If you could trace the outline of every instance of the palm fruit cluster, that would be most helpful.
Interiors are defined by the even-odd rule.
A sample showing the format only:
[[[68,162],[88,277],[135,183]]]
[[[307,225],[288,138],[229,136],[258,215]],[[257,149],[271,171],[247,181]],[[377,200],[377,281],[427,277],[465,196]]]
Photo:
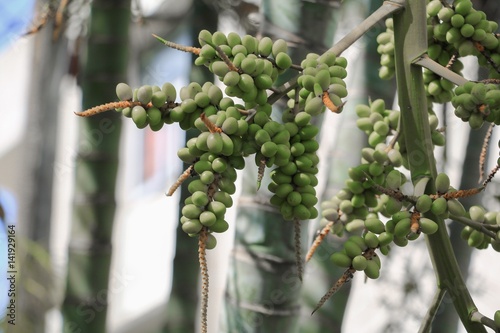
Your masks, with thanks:
[[[465,122],[468,122],[472,129],[477,129],[483,125],[484,121],[495,123],[496,125],[500,124],[500,90],[497,84],[491,83],[487,84],[480,82],[474,82],[470,81],[454,89],[456,95],[452,98],[452,104],[455,108],[454,114]]]
[[[381,262],[379,256],[374,251],[379,245],[374,245],[372,236],[362,237],[358,235],[351,235],[343,245],[343,249],[340,251],[332,254],[330,259],[336,266],[347,268],[351,268],[357,271],[364,271],[364,272],[368,278],[375,279],[379,277],[380,275]]]
[[[366,263],[368,258],[372,258],[375,250],[379,250],[382,254],[387,255],[391,244],[398,246],[406,246],[409,241],[417,239],[421,233],[432,234],[438,230],[438,224],[425,214],[431,212],[443,218],[451,214],[463,215],[465,211],[460,203],[451,193],[456,190],[450,187],[449,179],[444,173],[438,176],[435,183],[438,193],[432,196],[426,195],[416,197],[404,195],[400,189],[408,180],[398,167],[408,167],[405,156],[400,152],[398,143],[386,145],[387,139],[397,131],[399,119],[399,111],[386,110],[384,100],[375,100],[366,105],[358,105],[355,110],[358,116],[357,127],[368,135],[369,147],[363,147],[361,164],[349,169],[345,187],[329,200],[322,203],[322,224],[333,222],[332,232],[339,235],[346,231],[351,233],[342,251],[332,254],[331,260],[339,266],[364,271],[369,278],[378,278],[381,260],[375,258],[377,265]],[[432,131],[442,135],[437,129],[437,117],[430,113],[429,120]]]
[[[395,71],[394,48],[394,36],[393,19],[388,17],[385,21],[386,30],[382,32],[377,36],[376,40],[378,44],[377,51],[380,55],[380,60],[379,77],[386,80],[391,79],[394,75]]]
[[[283,113],[282,120],[289,137],[289,149],[290,153],[286,160],[282,156],[280,163],[275,162],[276,167],[271,173],[271,182],[268,188],[273,193],[271,203],[277,206],[286,220],[296,219],[301,220],[317,218],[318,212],[315,206],[318,201],[315,188],[318,183],[317,176],[319,159],[316,153],[319,147],[316,137],[319,131],[318,127],[312,124],[312,117],[324,112],[327,107],[334,112],[340,112],[342,103],[341,99],[347,95],[344,79],[347,74],[345,68],[348,64],[344,57],[336,57],[332,52],[327,52],[323,55],[311,54],[301,63],[302,71],[297,80],[298,88],[288,93],[289,100],[288,107]]]
[[[470,226],[466,226],[462,229],[461,238],[467,242],[470,247],[474,247],[478,249],[486,249],[490,244],[495,251],[500,252],[500,231],[496,231],[496,239],[493,238],[478,230],[474,229]],[[483,224],[483,225],[500,226],[500,212],[487,212],[482,206],[471,206],[466,216],[476,222]]]
[[[169,110],[178,104],[175,103],[176,95],[176,91],[172,84],[166,82],[162,87],[145,85],[133,90],[130,86],[124,83],[119,83],[116,87],[116,93],[120,101],[126,101],[133,102],[133,105],[117,109],[126,117],[131,118],[136,126],[141,129],[149,125],[153,131],[157,131],[161,129],[166,121]]]
[[[250,109],[258,105],[265,105],[267,101],[267,89],[271,88],[278,76],[292,65],[291,59],[287,52],[288,48],[287,43],[281,39],[273,41],[268,37],[264,37],[260,40],[250,35],[240,36],[233,32],[226,35],[219,31],[212,33],[203,29],[199,34],[199,42],[202,47],[194,64],[208,66],[209,70],[217,76],[226,86],[225,92],[228,96],[241,98],[246,103],[245,108]],[[220,53],[221,51],[227,58],[226,62]]]
[[[431,0],[427,6],[427,13],[432,29],[428,28],[432,34],[433,38],[437,43],[448,44],[459,56],[464,57],[470,55],[478,56],[480,62],[483,66],[487,64],[487,60],[484,56],[485,52],[491,55],[493,63],[497,65],[500,64],[500,57],[499,53],[500,49],[498,38],[494,33],[498,28],[498,23],[487,20],[486,13],[473,9],[471,0],[455,0],[452,5],[446,6],[439,0]]]
[[[189,196],[185,201],[181,219],[182,229],[191,236],[197,236],[202,229],[209,232],[208,249],[216,245],[212,233],[227,231],[228,225],[224,218],[225,210],[232,205],[232,196],[235,192],[236,169],[242,169],[245,164],[244,157],[254,155],[260,178],[266,167],[273,167],[269,188],[274,194],[271,202],[279,207],[285,219],[303,220],[316,217],[318,213],[314,206],[317,202],[315,187],[318,183],[317,176],[319,159],[316,152],[319,147],[316,137],[319,129],[311,123],[311,114],[301,109],[296,113],[284,112],[282,123],[271,119],[272,106],[267,102],[267,91],[281,73],[292,66],[284,40],[273,41],[266,37],[259,40],[251,36],[241,37],[234,33],[225,34],[202,31],[199,36],[200,47],[196,65],[205,65],[226,85],[225,92],[229,97],[223,97],[223,90],[209,82],[204,84],[192,83],[180,89],[178,94],[169,82],[160,87],[144,86],[134,91],[126,84],[120,83],[117,87],[117,94],[121,101],[128,101],[131,107],[117,109],[131,118],[140,129],[148,125],[157,130],[164,124],[178,123],[182,129],[196,129],[200,132],[178,151],[179,159],[192,166],[182,176],[192,179],[188,186]],[[327,53],[324,59],[314,58],[321,70],[326,66],[327,84],[321,80],[321,95],[331,89],[330,95],[333,99],[340,83],[345,91],[345,84],[341,78],[345,77],[346,60]],[[245,105],[235,104],[231,97],[241,98]],[[305,108],[310,98],[306,97],[303,102]],[[313,70],[310,66],[307,75],[313,75]],[[180,103],[174,102],[178,95]]]
[[[318,217],[318,212],[315,206],[318,201],[315,188],[318,183],[317,176],[319,159],[316,152],[320,146],[315,138],[319,131],[318,127],[311,123],[311,115],[303,111],[297,114],[293,121],[285,122],[283,126],[287,132],[289,139],[289,153],[286,163],[274,163],[278,166],[271,173],[271,182],[267,188],[273,193],[270,201],[272,205],[278,206],[285,220],[291,220],[295,219],[302,220],[312,219]]]
[[[319,115],[327,108],[334,112],[341,112],[343,103],[341,99],[347,96],[346,84],[344,80],[347,75],[347,60],[343,57],[337,57],[333,52],[327,52],[322,55],[311,53],[301,62],[302,72],[297,80],[298,86],[298,90],[291,90],[288,94],[289,100],[288,105],[289,109],[285,113],[285,115],[299,111],[304,111],[313,116]],[[298,99],[295,97],[298,92]]]

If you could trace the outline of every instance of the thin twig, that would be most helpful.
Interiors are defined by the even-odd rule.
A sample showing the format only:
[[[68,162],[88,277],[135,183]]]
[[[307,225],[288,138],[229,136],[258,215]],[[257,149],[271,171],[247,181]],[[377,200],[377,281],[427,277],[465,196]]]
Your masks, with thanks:
[[[420,57],[414,60],[413,64],[419,65],[428,69],[432,71],[436,74],[448,80],[456,85],[462,85],[468,82],[468,80],[456,73],[445,67],[428,57],[429,55],[425,54]]]
[[[306,256],[306,262],[308,262],[312,257],[319,246],[329,233],[335,222],[331,221],[327,223],[316,237],[308,252]]]
[[[477,194],[484,190],[485,186],[464,190],[460,190],[449,192],[447,192],[443,194],[433,194],[429,195],[432,199],[436,199],[440,197],[442,197],[446,199],[446,200],[463,198],[472,196]]]
[[[204,40],[206,39],[201,39],[202,41],[211,46],[215,49],[220,58],[221,58],[231,71],[235,71],[241,74],[243,73],[242,69],[236,67],[222,49],[221,47],[210,41]]]
[[[353,275],[356,271],[354,268],[350,267],[343,274],[328,291],[320,300],[314,309],[311,314],[312,315],[332,296],[345,284],[351,281]]]
[[[496,233],[485,228],[485,224],[477,222],[465,217],[453,215],[454,214],[450,214],[450,218],[455,221],[459,222],[468,226],[476,230],[485,234],[493,239],[497,239]]]
[[[188,179],[191,175],[194,168],[193,164],[184,171],[175,183],[171,186],[169,190],[166,194],[168,196],[172,196],[177,189],[177,188],[181,186],[184,181]]]
[[[301,282],[303,278],[303,265],[302,260],[301,239],[301,223],[299,219],[295,218],[294,221],[294,235],[295,251],[295,255],[297,270],[298,276],[300,280]]]
[[[97,114],[112,110],[119,108],[133,107],[136,106],[141,105],[145,107],[149,106],[148,105],[144,105],[141,103],[137,101],[136,102],[130,101],[120,101],[116,102],[112,102],[93,107],[84,111],[80,112],[75,112],[76,115],[82,117],[88,117],[93,116]]]
[[[500,73],[500,65],[495,62],[491,57],[489,53],[485,48],[480,42],[475,42],[474,44],[476,48],[485,58],[490,66],[498,73]]]
[[[331,52],[338,56],[345,50],[360,38],[369,30],[381,20],[391,14],[404,9],[406,1],[398,0],[394,0],[392,1],[386,1],[374,12],[352,30],[344,37],[330,49],[326,52]]]
[[[207,231],[204,227],[200,232],[198,243],[198,253],[202,282],[202,288],[201,311],[201,333],[207,333],[208,327],[207,323],[208,313],[208,308],[209,278],[206,257],[206,249]]]
[[[477,182],[481,183],[483,181],[485,170],[485,164],[487,152],[489,145],[492,133],[493,127],[496,125],[493,123],[491,123],[484,138],[482,147],[479,159],[479,181]]]
[[[208,119],[209,118],[205,116],[205,112],[200,115],[200,118],[203,122],[207,128],[210,132],[211,133],[221,133],[222,131],[222,129],[221,128],[217,126]]]
[[[453,54],[445,67],[448,69],[452,69],[451,68],[458,58],[457,58],[456,54]]]
[[[167,46],[171,48],[185,52],[191,53],[199,56],[201,48],[194,47],[190,46],[181,45],[164,39],[155,34],[151,35]]]
[[[483,187],[486,187],[488,183],[490,183],[494,177],[496,173],[500,168],[500,166],[498,163],[490,172],[487,178],[483,183]]]
[[[480,82],[486,84],[500,84],[500,79],[497,79],[492,78],[488,79],[484,79],[480,81],[474,81],[476,82]]]

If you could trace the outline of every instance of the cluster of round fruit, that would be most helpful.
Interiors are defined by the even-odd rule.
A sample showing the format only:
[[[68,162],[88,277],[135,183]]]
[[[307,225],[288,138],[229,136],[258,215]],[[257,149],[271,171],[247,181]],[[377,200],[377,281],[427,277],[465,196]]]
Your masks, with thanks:
[[[249,35],[241,37],[236,33],[232,32],[226,35],[219,31],[212,33],[203,29],[199,34],[199,42],[201,46],[199,56],[195,61],[195,65],[206,65],[226,86],[225,92],[228,96],[241,98],[246,103],[245,106],[248,110],[256,105],[263,105],[267,103],[267,89],[271,88],[280,73],[292,66],[291,58],[287,53],[288,47],[286,41],[279,39],[273,42],[268,36],[258,39]]]
[[[343,249],[341,251],[333,253],[330,258],[335,265],[346,268],[351,268],[357,271],[364,271],[367,277],[374,279],[378,278],[380,274],[381,263],[380,258],[373,250],[381,246],[377,237],[373,238],[370,233],[367,233],[362,236],[356,235],[351,235],[343,245]]]
[[[478,230],[474,229],[470,226],[465,226],[461,233],[461,237],[467,242],[469,246],[474,247],[480,249],[486,249],[490,244],[495,251],[500,252],[500,231],[496,231],[496,239],[494,239],[488,235]],[[500,212],[486,212],[484,208],[480,206],[472,206],[469,210],[467,217],[474,221],[482,224],[500,226]]]
[[[452,100],[452,104],[455,108],[455,115],[462,119],[463,121],[468,122],[472,129],[476,129],[481,127],[485,121],[492,122],[496,124],[500,124],[500,90],[497,84],[487,84],[480,82],[473,82],[471,81],[459,86],[455,90],[455,95]]]
[[[498,37],[493,33],[498,29],[498,24],[493,21],[488,21],[485,13],[474,9],[470,0],[455,0],[452,6],[444,5],[442,1],[438,0],[431,0],[427,6],[427,15],[433,24],[432,29],[432,34],[435,40],[439,42],[444,42],[452,46],[458,53],[462,57],[470,55],[478,55],[483,48],[498,54],[499,48]]]
[[[324,111],[326,106],[332,111],[337,113],[341,112],[343,103],[341,99],[347,96],[346,84],[344,80],[347,75],[346,67],[348,61],[343,57],[337,57],[333,52],[327,52],[320,56],[314,53],[309,53],[306,58],[301,63],[302,70],[301,75],[297,78],[298,90],[291,90],[288,94],[289,99],[288,104],[288,113],[293,115],[294,112],[302,110],[313,116],[318,115]],[[298,98],[295,97],[296,93],[298,93]]]
[[[377,36],[376,40],[378,44],[377,51],[381,56],[380,61],[379,77],[386,80],[391,79],[394,75],[395,71],[394,48],[394,34],[393,19],[388,17],[385,21],[386,30],[382,32]]]
[[[293,122],[285,122],[283,126],[289,135],[289,143],[288,141],[289,152],[288,159],[282,163],[274,162],[277,166],[271,173],[271,182],[267,188],[274,194],[271,198],[270,202],[279,208],[285,220],[290,220],[294,219],[303,220],[316,218],[318,214],[318,210],[314,207],[318,200],[316,194],[315,187],[318,183],[317,175],[319,159],[316,152],[320,146],[315,138],[319,131],[318,127],[311,124],[311,115],[303,111],[296,115]]]
[[[162,87],[146,85],[140,87],[134,90],[128,85],[124,83],[118,83],[116,87],[116,93],[120,101],[128,101],[133,103],[133,105],[117,109],[120,112],[125,116],[132,119],[138,128],[144,128],[149,125],[152,130],[157,131],[161,129],[166,121],[166,116],[170,109],[175,107],[176,91],[173,85],[169,83],[165,83]]]

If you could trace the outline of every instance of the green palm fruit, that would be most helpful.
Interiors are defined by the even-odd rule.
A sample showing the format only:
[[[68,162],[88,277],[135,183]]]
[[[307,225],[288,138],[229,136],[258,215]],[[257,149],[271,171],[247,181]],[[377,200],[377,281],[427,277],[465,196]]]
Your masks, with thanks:
[[[417,200],[416,205],[417,210],[421,213],[425,213],[429,211],[431,209],[433,201],[429,195],[423,194],[425,195],[421,195]]]
[[[370,231],[369,231],[364,235],[364,239],[366,243],[366,245],[370,248],[377,248],[379,245],[379,240],[376,234]],[[366,223],[365,224],[366,226]]]
[[[131,113],[131,117],[137,127],[141,128],[145,126],[148,120],[146,111],[143,106],[137,105],[132,108]]]
[[[279,52],[275,58],[276,65],[281,69],[284,70],[288,69],[292,65],[292,61],[290,57],[287,53],[283,52]]]
[[[221,218],[218,218],[214,224],[210,227],[210,230],[217,233],[221,233],[227,231],[229,227],[228,222]]]
[[[182,230],[187,233],[190,234],[196,234],[202,230],[203,226],[198,219],[190,219],[188,220],[182,224]]]
[[[438,229],[438,224],[434,221],[430,219],[423,217],[422,216],[419,220],[420,230],[425,234],[431,234],[435,233]]]
[[[456,199],[449,199],[447,202],[447,206],[448,210],[450,213],[451,214],[459,216],[464,216],[466,215],[466,211],[463,205]]]
[[[217,242],[216,237],[209,233],[207,236],[206,243],[205,241],[205,246],[207,250],[210,250],[215,248],[217,244]]]
[[[500,327],[500,310],[497,310],[494,315],[494,321],[496,326],[499,327]]]
[[[347,255],[351,258],[353,258],[357,256],[362,254],[362,250],[358,244],[351,240],[349,240],[344,243],[344,249]]]
[[[362,255],[358,255],[352,259],[352,264],[351,262],[352,267],[358,271],[361,271],[366,269],[368,260]]]
[[[384,223],[377,218],[370,218],[366,220],[365,221],[365,225],[366,229],[376,234],[379,234],[385,231],[385,227]]]
[[[128,101],[133,99],[133,92],[130,86],[125,83],[118,83],[116,87],[116,94],[118,98],[122,101]]]
[[[485,222],[485,209],[479,206],[471,206],[469,210],[469,214],[471,219],[477,222],[478,222],[482,223]]]
[[[261,56],[266,57],[267,57],[271,54],[273,45],[273,41],[268,37],[264,37],[258,41],[258,52]]]
[[[218,173],[222,173],[225,172],[228,167],[228,166],[227,162],[225,158],[217,157],[219,158],[215,158],[212,162],[212,164],[211,166],[214,172]]]
[[[288,49],[288,46],[285,40],[281,39],[277,39],[272,45],[272,49],[271,51],[274,58],[276,59],[277,55],[280,53],[286,53]]]
[[[152,101],[151,100],[153,93],[152,87],[148,85],[144,85],[146,86],[141,86],[137,91],[137,99],[140,103],[145,104],[147,104]]]
[[[379,246],[382,247],[389,245],[393,240],[394,239],[394,235],[391,233],[387,231],[386,232],[382,232],[378,237],[379,242]],[[386,228],[387,230],[387,227]]]
[[[372,260],[367,260],[367,265],[364,271],[366,276],[371,279],[377,279],[380,275],[380,268],[376,261]]]
[[[484,240],[485,236],[482,232],[475,230],[473,230],[470,235],[467,241],[468,245],[471,247],[477,247],[481,245],[481,244]]]
[[[208,151],[212,153],[217,154],[221,153],[223,148],[223,141],[220,133],[210,133],[207,138],[207,143]]]
[[[213,213],[209,211],[204,211],[200,214],[199,219],[200,223],[205,226],[208,227],[210,227],[216,223],[217,218],[214,213]]]
[[[341,267],[347,268],[351,266],[352,262],[352,259],[346,254],[342,252],[334,252],[330,257],[330,259],[336,266]]]
[[[426,8],[427,14],[428,16],[432,17],[436,16],[443,6],[439,0],[433,0],[428,3]]]
[[[394,231],[394,235],[398,238],[403,238],[407,236],[410,231],[410,228],[411,222],[410,218],[405,218],[396,223]]]
[[[436,178],[435,181],[435,186],[438,193],[446,193],[448,190],[450,186],[450,180],[447,174],[445,173],[439,173]]]
[[[182,209],[182,215],[189,219],[198,219],[202,211],[201,208],[200,208],[194,204],[187,204],[189,205],[185,205]]]
[[[207,206],[207,210],[213,212],[217,217],[218,218],[223,218],[226,211],[226,207],[223,203],[216,201],[211,201]]]
[[[445,214],[448,210],[447,202],[445,198],[439,197],[440,198],[436,198],[432,203],[431,208],[431,212],[434,214],[439,216]]]
[[[361,231],[363,228],[364,230],[364,221],[361,219],[354,219],[346,224],[345,226],[345,230],[349,232],[354,232]]]

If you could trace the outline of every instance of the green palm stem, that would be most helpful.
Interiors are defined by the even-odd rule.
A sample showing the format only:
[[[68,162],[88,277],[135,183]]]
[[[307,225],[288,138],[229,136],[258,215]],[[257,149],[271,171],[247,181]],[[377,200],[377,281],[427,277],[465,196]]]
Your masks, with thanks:
[[[408,0],[404,11],[394,14],[395,50],[396,72],[401,118],[402,135],[400,142],[406,150],[412,181],[415,185],[415,195],[435,192],[433,181],[437,174],[429,125],[423,78],[421,67],[412,63],[427,51],[426,15],[426,2],[422,0]],[[429,218],[438,222],[439,228],[437,232],[426,237],[427,245],[436,276],[438,289],[443,289],[447,291],[463,324],[468,332],[487,332],[482,324],[471,322],[470,317],[477,309],[467,289],[451,246],[450,240],[443,220],[429,214]],[[436,297],[435,301],[440,301],[443,297]]]
[[[111,238],[116,207],[115,193],[121,125],[119,112],[108,112],[93,117],[78,119],[79,125],[78,153],[75,164],[75,183],[72,226],[68,250],[68,268],[66,292],[62,307],[65,329],[96,333],[105,332],[108,294],[108,283],[111,259]],[[92,5],[87,49],[81,84],[83,93],[82,108],[86,109],[110,100],[116,100],[115,87],[117,83],[126,81],[126,73],[128,58],[128,29],[130,18],[130,0],[93,0]]]
[[[197,309],[197,301],[199,297],[199,293],[196,288],[186,288],[186,286],[197,286],[199,275],[198,250],[194,240],[188,237],[184,231],[178,226],[176,234],[176,246],[173,267],[172,286],[168,302],[166,313],[166,322],[163,328],[162,332],[167,333],[186,333],[194,332],[197,321],[198,314]],[[198,35],[199,31],[206,29],[213,32],[217,30],[218,18],[218,14],[211,5],[207,5],[203,0],[194,0],[192,11],[189,17],[191,34],[194,46],[198,44]],[[192,66],[190,76],[190,81],[199,83],[210,82],[214,79],[213,75],[204,66]],[[188,182],[184,182],[181,186],[180,190],[179,213],[184,205],[184,200],[190,195],[187,189]],[[186,142],[192,137],[197,135],[196,130],[186,131]],[[183,170],[187,169],[190,166],[184,163]],[[193,60],[198,56],[193,56]]]
[[[259,191],[257,193],[257,169],[249,159],[243,178],[242,193],[238,206],[234,249],[231,255],[229,269],[224,313],[221,324],[221,332],[297,332],[300,307],[301,282],[297,271],[294,236],[294,227],[292,222],[284,221],[278,210],[268,204],[271,195],[267,189],[269,178],[265,176]],[[262,2],[261,8],[262,14],[261,33],[274,39],[279,38],[294,42],[298,47],[291,50],[294,63],[300,62],[308,52],[324,53],[333,39],[334,28],[333,7],[302,1],[285,1],[268,0]],[[302,221],[301,242],[304,246],[307,236],[307,223]],[[274,119],[280,119],[280,113],[275,111]],[[284,76],[281,81],[288,80]]]

